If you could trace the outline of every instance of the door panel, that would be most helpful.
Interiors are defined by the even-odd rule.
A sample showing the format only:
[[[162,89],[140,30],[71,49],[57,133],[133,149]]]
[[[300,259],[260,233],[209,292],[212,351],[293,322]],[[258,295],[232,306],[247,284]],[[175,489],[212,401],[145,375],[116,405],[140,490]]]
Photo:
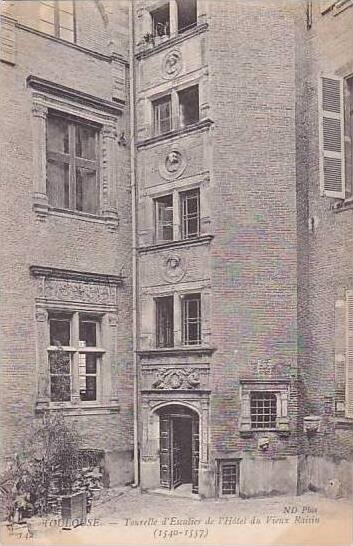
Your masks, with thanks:
[[[172,446],[172,469],[171,484],[173,488],[177,487],[182,483],[181,476],[181,444],[180,431],[178,425],[178,421],[174,419],[171,419]]]
[[[171,443],[170,432],[170,416],[161,416],[160,419],[160,482],[162,487],[171,488],[171,452],[170,447]]]
[[[199,466],[199,419],[195,417],[192,421],[192,493],[198,493],[198,488]]]

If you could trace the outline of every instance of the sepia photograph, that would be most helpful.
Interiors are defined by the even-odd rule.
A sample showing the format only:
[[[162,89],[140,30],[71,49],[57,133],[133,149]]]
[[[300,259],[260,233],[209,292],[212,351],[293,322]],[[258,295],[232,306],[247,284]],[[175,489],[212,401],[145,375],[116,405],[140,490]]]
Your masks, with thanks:
[[[353,0],[0,0],[0,276],[1,280],[0,541],[1,545],[221,546],[353,546]]]

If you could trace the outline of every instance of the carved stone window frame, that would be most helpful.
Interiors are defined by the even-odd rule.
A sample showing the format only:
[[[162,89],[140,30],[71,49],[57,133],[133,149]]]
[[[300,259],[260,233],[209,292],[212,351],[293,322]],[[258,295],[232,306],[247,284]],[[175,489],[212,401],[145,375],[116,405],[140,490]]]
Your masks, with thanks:
[[[288,380],[242,380],[240,387],[241,409],[240,432],[249,433],[272,431],[279,432],[289,432],[289,424],[288,405],[290,392]],[[250,402],[252,392],[261,392],[272,393],[276,395],[277,404],[276,415],[276,424],[275,428],[252,428]]]
[[[35,280],[36,288],[35,310],[36,340],[37,384],[36,412],[40,413],[47,410],[63,410],[71,415],[111,413],[119,412],[116,365],[117,355],[117,289],[121,284],[122,278],[118,276],[93,274],[38,266],[31,266],[30,271]],[[71,315],[76,322],[72,327],[76,329],[76,340],[78,336],[78,314],[95,316],[99,319],[100,327],[100,346],[92,350],[100,355],[101,367],[101,389],[100,398],[93,402],[81,402],[78,390],[72,392],[71,402],[50,402],[50,385],[48,353],[53,349],[50,345],[49,330],[49,315],[60,313]],[[73,350],[78,355],[80,351],[77,345],[66,349]],[[77,355],[76,370],[78,374],[78,357]],[[78,387],[78,379],[76,375],[76,387]]]
[[[39,220],[45,220],[49,214],[78,218],[105,223],[110,230],[115,230],[118,226],[117,197],[116,189],[117,179],[116,148],[118,144],[117,135],[118,120],[121,114],[121,108],[115,103],[92,96],[30,75],[27,79],[27,86],[31,89],[32,109],[33,168],[33,210]],[[91,214],[74,210],[56,209],[49,205],[46,187],[46,119],[50,110],[82,120],[95,123],[99,128],[99,167],[100,211],[98,215]]]

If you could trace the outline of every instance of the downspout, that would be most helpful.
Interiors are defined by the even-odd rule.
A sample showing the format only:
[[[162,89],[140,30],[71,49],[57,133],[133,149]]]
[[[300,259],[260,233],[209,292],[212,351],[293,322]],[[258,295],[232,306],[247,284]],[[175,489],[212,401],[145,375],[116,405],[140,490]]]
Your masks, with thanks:
[[[131,188],[132,234],[132,301],[133,335],[132,339],[133,347],[133,372],[134,378],[133,401],[133,419],[134,441],[134,480],[133,487],[139,486],[139,454],[138,415],[139,409],[138,405],[139,391],[138,374],[137,337],[138,299],[138,290],[137,275],[138,271],[137,256],[137,211],[136,202],[137,198],[136,183],[136,157],[135,134],[135,70],[134,47],[134,0],[130,0],[129,5],[129,94],[130,120],[130,166]]]

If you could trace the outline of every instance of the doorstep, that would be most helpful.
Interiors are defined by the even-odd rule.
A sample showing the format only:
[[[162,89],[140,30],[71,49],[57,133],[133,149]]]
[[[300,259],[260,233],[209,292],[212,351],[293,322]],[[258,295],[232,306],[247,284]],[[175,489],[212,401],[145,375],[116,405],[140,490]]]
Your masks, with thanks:
[[[187,498],[192,500],[196,500],[200,501],[201,499],[199,495],[195,493],[192,493],[192,488],[191,484],[183,484],[175,489],[169,489],[160,487],[160,488],[146,490],[145,492],[150,494],[154,494],[161,495],[171,498]]]

